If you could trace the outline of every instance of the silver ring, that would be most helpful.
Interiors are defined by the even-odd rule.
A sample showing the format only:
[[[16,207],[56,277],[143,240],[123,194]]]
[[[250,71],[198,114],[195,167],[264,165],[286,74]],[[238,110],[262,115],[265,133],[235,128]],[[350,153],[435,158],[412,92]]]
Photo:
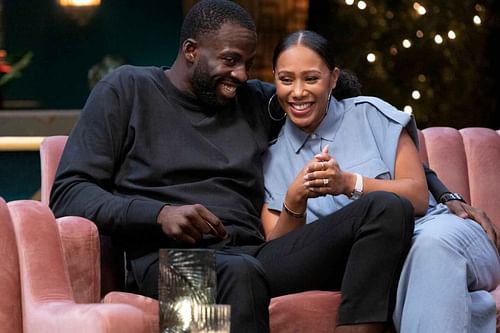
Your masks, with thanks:
[[[328,185],[329,181],[327,178],[324,178],[323,181],[323,183],[325,186]]]

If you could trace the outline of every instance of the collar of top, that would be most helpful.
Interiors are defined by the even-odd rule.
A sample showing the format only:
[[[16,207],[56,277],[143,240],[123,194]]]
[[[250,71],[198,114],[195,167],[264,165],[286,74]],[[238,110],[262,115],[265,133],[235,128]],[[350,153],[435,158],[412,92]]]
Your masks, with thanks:
[[[284,127],[284,133],[295,153],[299,153],[302,148],[309,139],[315,139],[319,137],[323,140],[333,142],[336,130],[339,126],[346,111],[354,105],[350,99],[345,99],[339,102],[332,95],[329,106],[328,111],[318,127],[313,133],[307,133],[296,127],[287,117]]]

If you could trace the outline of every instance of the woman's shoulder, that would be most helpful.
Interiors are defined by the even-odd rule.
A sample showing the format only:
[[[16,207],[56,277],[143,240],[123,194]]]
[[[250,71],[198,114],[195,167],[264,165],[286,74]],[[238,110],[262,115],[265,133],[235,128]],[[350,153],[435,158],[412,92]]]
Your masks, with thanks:
[[[346,103],[346,111],[350,111],[365,112],[367,115],[367,117],[382,117],[387,118],[400,124],[404,126],[407,124],[411,117],[411,115],[398,109],[391,104],[377,97],[369,96],[359,96],[351,98],[345,99],[341,102]]]

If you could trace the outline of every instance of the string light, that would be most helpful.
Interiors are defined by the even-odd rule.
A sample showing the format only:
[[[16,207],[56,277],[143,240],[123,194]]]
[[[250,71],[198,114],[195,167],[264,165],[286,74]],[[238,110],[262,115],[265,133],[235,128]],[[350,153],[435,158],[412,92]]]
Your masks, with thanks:
[[[400,39],[401,45],[397,42],[384,49],[383,54],[376,51],[368,52],[365,56],[368,63],[375,64],[377,70],[389,71],[393,68],[400,50],[404,49],[417,48],[420,53],[420,47],[427,47],[427,42],[423,43],[422,39],[428,40],[432,40],[438,45],[452,43],[445,39],[456,40],[459,33],[462,40],[465,34],[461,27],[464,22],[456,22],[454,19],[450,24],[448,30],[429,30],[431,24],[428,24],[427,20],[434,20],[436,14],[444,10],[422,0],[412,0],[406,7],[406,11],[412,15],[406,17],[407,20],[414,21],[413,29],[408,31],[412,31],[415,35],[407,34],[405,38]],[[433,95],[432,85],[435,79],[428,78],[427,74],[421,73],[413,77],[413,82],[415,86],[407,91],[408,96],[407,105],[403,105],[403,111],[410,114],[419,111],[417,106],[411,104],[423,103],[427,103],[434,98]],[[399,11],[384,10],[379,6],[368,2],[368,0],[344,0],[346,5],[351,6],[355,5],[361,10],[366,10],[369,17],[373,14],[377,14],[373,19],[377,19],[381,27],[387,27],[393,19],[400,19],[399,15]],[[471,10],[473,11],[468,20],[472,19],[473,23],[478,26],[483,23],[481,18],[486,18],[485,7],[477,3]],[[442,52],[446,57],[450,51],[445,47],[441,47],[439,52]],[[423,1],[429,8],[429,13],[427,10],[419,1]],[[390,58],[386,60],[387,54],[389,50]],[[374,34],[374,38],[378,38],[379,34]],[[403,51],[402,56],[406,52],[412,51]],[[426,15],[426,18],[419,18]]]
[[[412,114],[413,110],[411,106],[409,105],[405,105],[407,106],[404,106],[403,110],[405,113]]]
[[[406,48],[410,48],[412,45],[411,41],[408,39],[404,39],[402,42],[403,47]]]
[[[415,2],[414,1],[413,7],[417,12],[420,15],[425,15],[427,11],[426,11],[425,7],[420,4],[421,3]]]

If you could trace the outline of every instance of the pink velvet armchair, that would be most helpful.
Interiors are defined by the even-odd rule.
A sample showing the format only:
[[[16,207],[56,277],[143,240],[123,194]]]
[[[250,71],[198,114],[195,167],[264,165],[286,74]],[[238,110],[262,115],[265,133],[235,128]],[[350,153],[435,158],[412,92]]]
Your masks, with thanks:
[[[97,296],[98,288],[79,288],[90,292],[82,293],[74,293],[63,256],[62,235],[71,233],[71,243],[78,244],[78,251],[86,251],[89,244],[85,245],[89,233],[97,237],[96,228],[91,222],[83,219],[68,217],[59,221],[59,230],[53,215],[47,206],[32,200],[10,202],[6,205],[4,200],[0,198],[0,252],[4,261],[0,267],[0,289],[2,297],[0,301],[0,332],[104,332],[145,332],[147,318],[144,312],[133,306],[122,304],[89,304]],[[95,275],[99,273],[94,260],[95,269],[91,274]],[[77,300],[88,304],[77,304]],[[82,240],[78,235],[84,235]],[[87,259],[82,255],[82,261]]]
[[[485,191],[489,184],[500,184],[500,134],[490,129],[484,128],[468,128],[460,130],[443,127],[425,129],[419,133],[421,142],[421,159],[437,172],[439,176],[452,191],[460,192],[472,205],[484,209],[496,224],[500,227],[500,191]],[[334,332],[335,326],[337,309],[340,303],[340,292],[310,291],[273,298],[270,307],[270,324],[272,333],[313,332]],[[54,137],[45,139],[41,146],[42,168],[42,201],[47,203],[55,172],[66,137]],[[134,299],[129,293],[112,292],[104,297],[104,302],[133,304],[148,315],[149,324],[153,332],[158,323],[158,307],[156,301],[138,296]],[[59,147],[56,152],[52,151],[51,156],[46,155],[51,141],[58,141]],[[497,319],[499,314],[500,304],[500,293],[498,288],[493,294],[497,303]],[[499,326],[496,331],[500,333]]]
[[[122,290],[124,285],[124,261],[123,252],[113,246],[110,237],[99,235],[99,245],[101,249],[100,263],[101,275],[99,276],[101,295],[102,297],[111,291]],[[58,136],[50,136],[43,139],[40,146],[41,178],[41,202],[48,206],[50,198],[50,193],[61,156],[68,137],[63,135]],[[69,263],[72,263],[71,258],[68,258]],[[79,259],[76,259],[75,267]],[[80,275],[75,272],[75,276]]]
[[[22,333],[21,298],[19,270],[16,242],[11,217],[7,205],[4,200],[0,196],[0,258],[2,258],[2,263],[0,267],[0,333]]]
[[[273,332],[333,332],[335,326],[337,309],[340,302],[340,292],[311,291],[296,294],[273,298],[269,309],[270,311],[271,328]],[[100,254],[108,259],[101,259],[103,273],[99,276],[86,276],[81,274],[87,265],[82,266],[81,255],[70,255],[78,251],[79,244],[68,242],[64,245],[65,260],[71,277],[72,288],[76,295],[83,294],[88,294],[88,286],[91,285],[95,288],[102,284],[103,289],[101,294],[105,303],[118,304],[131,304],[142,310],[146,317],[146,324],[148,332],[157,332],[159,327],[158,308],[158,302],[149,298],[124,292],[116,291],[116,284],[103,282],[99,283],[100,280],[115,281],[122,279],[116,274],[122,274],[119,269],[105,269],[106,265],[112,262],[107,251],[109,247],[101,249]],[[48,206],[50,193],[67,136],[52,136],[44,139],[40,145],[41,168],[41,202]],[[89,243],[100,243],[94,238]],[[98,258],[100,253],[94,253],[93,257]],[[64,234],[69,238],[70,232]],[[80,218],[83,223],[89,222]],[[71,251],[65,247],[72,247]],[[112,265],[117,265],[115,261]]]

